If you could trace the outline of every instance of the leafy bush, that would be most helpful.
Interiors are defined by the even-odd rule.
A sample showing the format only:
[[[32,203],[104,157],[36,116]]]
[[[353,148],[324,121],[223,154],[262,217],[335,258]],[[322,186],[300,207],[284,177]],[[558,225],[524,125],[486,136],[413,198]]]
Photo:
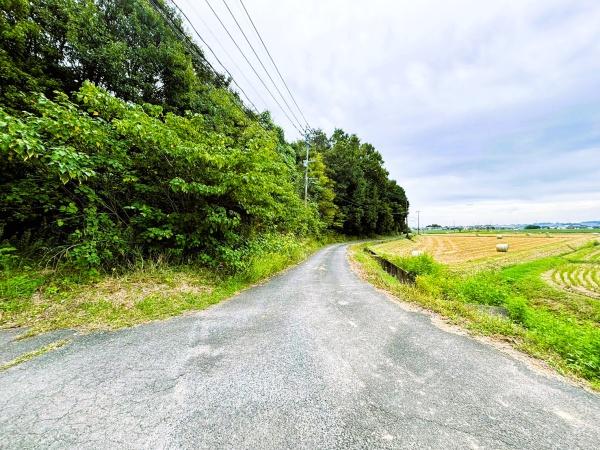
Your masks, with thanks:
[[[283,233],[294,230],[299,236],[318,233],[322,228],[317,213],[301,201],[292,180],[293,169],[277,151],[279,136],[236,114],[236,104],[227,100],[227,96],[215,88],[215,97],[224,110],[240,120],[235,140],[227,130],[215,130],[207,126],[201,114],[178,116],[172,113],[162,114],[158,106],[150,116],[145,107],[125,103],[89,83],[85,84],[72,101],[60,93],[54,102],[41,95],[37,97],[33,113],[19,119],[0,108],[0,150],[3,156],[0,170],[3,175],[0,225],[5,236],[14,238],[26,230],[60,250],[56,253],[84,266],[100,266],[128,258],[139,249],[147,254],[158,251],[168,251],[183,257],[202,254],[207,263],[221,263],[234,268],[255,233]]]
[[[184,261],[195,260],[230,271],[246,270],[252,246],[261,245],[259,236],[295,233],[301,240],[308,236],[317,237],[327,228],[355,235],[404,231],[408,204],[403,188],[389,178],[380,153],[354,135],[337,130],[328,138],[320,129],[309,135],[310,155],[308,197],[304,202],[305,141],[287,143],[282,129],[273,123],[268,112],[252,112],[228,86],[229,81],[209,67],[191,37],[182,40],[181,19],[176,9],[162,2],[139,0],[68,1],[59,0],[17,0],[0,3],[0,225],[0,238],[32,257],[42,255],[54,260],[64,260],[90,271],[159,255]]]
[[[396,256],[394,257],[387,256],[388,260],[409,273],[414,276],[439,274],[442,270],[443,266],[435,261],[431,255],[427,254],[423,254],[419,256],[401,257]]]
[[[510,317],[513,321],[523,324],[526,324],[527,317],[528,311],[527,305],[527,301],[524,297],[518,296],[511,296],[506,299],[504,305],[507,309]]]
[[[455,285],[455,295],[467,302],[489,305],[501,305],[508,297],[508,291],[501,282],[498,276],[491,272],[484,272],[472,275],[461,278],[460,282]]]

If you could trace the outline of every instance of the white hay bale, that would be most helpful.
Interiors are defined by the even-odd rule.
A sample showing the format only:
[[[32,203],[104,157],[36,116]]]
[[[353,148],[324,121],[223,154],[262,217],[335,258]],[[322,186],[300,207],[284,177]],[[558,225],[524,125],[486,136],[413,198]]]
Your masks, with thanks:
[[[499,252],[507,252],[509,248],[509,244],[505,243],[501,244],[497,244],[496,247],[496,251]]]
[[[501,234],[500,234],[496,236],[498,240],[499,239],[503,239],[503,235]]]
[[[412,250],[411,252],[411,256],[416,257],[422,256],[424,254],[423,251],[419,250]]]

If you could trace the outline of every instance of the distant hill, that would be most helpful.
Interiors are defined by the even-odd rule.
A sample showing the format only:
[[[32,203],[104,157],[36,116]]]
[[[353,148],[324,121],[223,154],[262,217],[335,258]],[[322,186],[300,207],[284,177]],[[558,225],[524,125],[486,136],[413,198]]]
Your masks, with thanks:
[[[567,228],[571,227],[576,228],[600,228],[600,221],[584,221],[582,222],[558,222],[550,223],[552,222],[542,223],[536,223],[534,224],[542,227],[557,228]]]
[[[526,224],[525,223],[517,224],[505,224],[501,225],[497,224],[484,224],[464,226],[463,225],[447,226],[436,226],[430,225],[424,228],[432,230],[438,229],[445,230],[450,230],[469,229],[474,230],[497,229],[524,229],[528,226],[535,225],[545,229],[579,229],[600,228],[600,220],[591,220],[593,221],[571,222],[538,222]]]

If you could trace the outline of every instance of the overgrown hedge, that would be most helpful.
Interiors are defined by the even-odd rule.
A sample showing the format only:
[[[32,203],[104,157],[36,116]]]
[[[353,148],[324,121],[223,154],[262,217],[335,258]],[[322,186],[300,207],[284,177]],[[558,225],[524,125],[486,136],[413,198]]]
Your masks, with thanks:
[[[163,112],[160,106],[128,104],[87,82],[71,100],[62,93],[53,101],[40,94],[31,106],[32,113],[16,118],[0,108],[0,172],[3,176],[0,186],[0,226],[4,235],[49,247],[56,257],[65,256],[83,265],[101,265],[132,257],[137,252],[169,251],[181,256],[198,255],[209,263],[218,261],[236,265],[236,252],[253,234],[293,231],[300,235],[319,233],[322,227],[314,208],[304,206],[292,181],[295,162],[289,163],[278,151],[278,136],[248,119],[226,92],[214,87],[211,96],[226,114],[219,131],[200,114],[177,115]]]
[[[389,178],[380,153],[354,135],[336,129],[329,138],[319,129],[309,136],[310,154],[308,200],[304,203],[305,141],[287,142],[282,129],[273,123],[268,112],[257,113],[245,106],[224,76],[212,71],[203,56],[203,51],[184,30],[178,12],[161,0],[0,0],[0,246],[16,248],[18,253],[45,261],[65,260],[86,267],[109,267],[159,253],[235,270],[247,264],[250,253],[267,236],[278,234],[284,241],[290,231],[299,237],[318,237],[324,229],[351,235],[388,234],[404,230],[408,203],[403,189]]]

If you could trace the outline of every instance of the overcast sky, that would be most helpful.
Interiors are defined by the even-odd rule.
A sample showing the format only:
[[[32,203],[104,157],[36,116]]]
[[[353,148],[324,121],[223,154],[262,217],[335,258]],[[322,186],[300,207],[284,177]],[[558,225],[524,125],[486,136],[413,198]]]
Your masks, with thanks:
[[[538,221],[569,221],[600,220],[600,0],[429,0],[243,0],[311,126],[325,130],[329,135],[336,126],[373,144],[383,154],[389,174],[407,190],[412,211],[421,210],[421,224],[524,223]],[[176,0],[227,68],[260,110],[269,109],[290,140],[299,136],[269,96],[203,0]],[[209,0],[257,71],[263,71],[220,0]],[[259,53],[262,49],[237,0],[226,0]],[[261,52],[268,69],[269,59]]]

